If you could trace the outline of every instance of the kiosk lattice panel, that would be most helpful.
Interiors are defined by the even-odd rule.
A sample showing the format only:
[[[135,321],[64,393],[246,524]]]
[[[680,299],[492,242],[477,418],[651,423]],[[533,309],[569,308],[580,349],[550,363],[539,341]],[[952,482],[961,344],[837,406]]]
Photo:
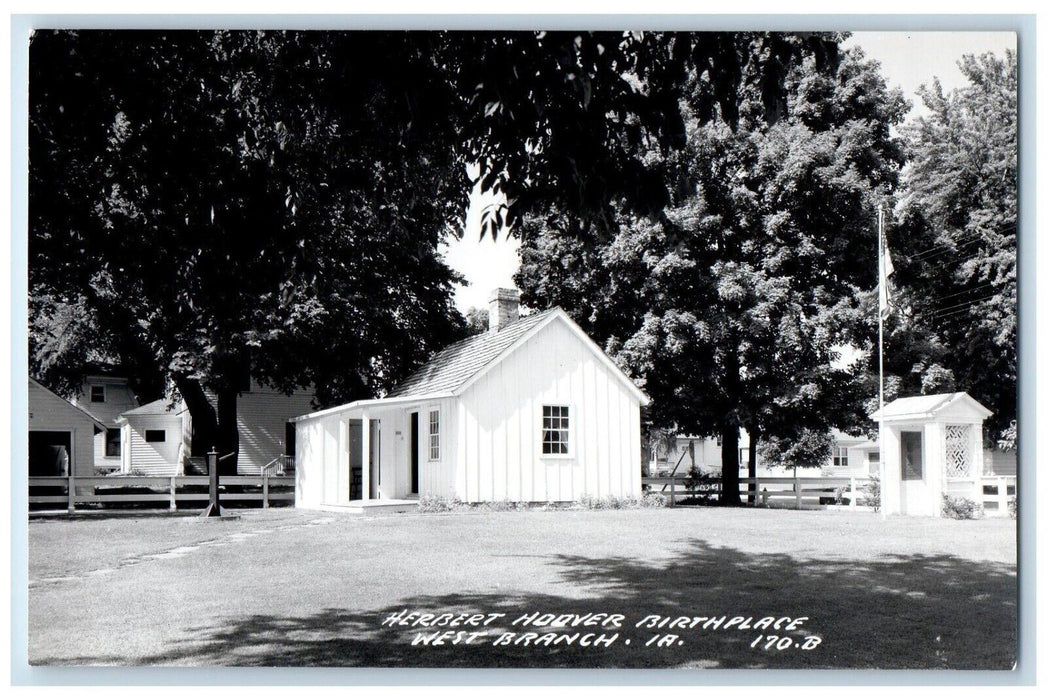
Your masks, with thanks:
[[[970,445],[970,425],[948,425],[945,431],[945,442],[946,476],[951,477],[969,477],[971,472]]]

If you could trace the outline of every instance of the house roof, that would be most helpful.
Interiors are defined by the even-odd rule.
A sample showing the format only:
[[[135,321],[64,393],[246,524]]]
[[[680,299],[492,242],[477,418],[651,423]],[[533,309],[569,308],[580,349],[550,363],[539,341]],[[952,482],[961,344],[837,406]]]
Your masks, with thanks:
[[[872,414],[872,419],[885,421],[930,419],[947,408],[962,404],[965,409],[983,419],[991,416],[992,412],[978,402],[965,392],[950,393],[907,397],[896,399],[885,405],[883,409]]]
[[[558,309],[553,309],[523,317],[495,333],[485,332],[474,335],[450,346],[439,352],[428,362],[386,395],[390,398],[452,393],[461,387],[471,378],[544,320],[553,315]]]
[[[128,416],[163,415],[172,414],[178,414],[183,412],[185,408],[179,401],[173,404],[167,399],[159,399],[137,408],[126,411],[121,414],[122,419]]]
[[[554,319],[560,318],[590,349],[637,397],[641,405],[648,405],[649,399],[562,309],[556,308],[530,315],[509,324],[495,333],[485,332],[469,337],[442,350],[418,370],[398,385],[383,398],[358,401],[297,417],[291,420],[297,422],[351,409],[447,397],[460,394],[482,375]]]
[[[100,430],[106,430],[107,426],[96,417],[86,410],[81,407],[76,405],[64,398],[60,396],[33,378],[29,376],[29,382],[59,400],[66,404],[71,408],[81,413],[89,420],[94,423],[94,426]]]

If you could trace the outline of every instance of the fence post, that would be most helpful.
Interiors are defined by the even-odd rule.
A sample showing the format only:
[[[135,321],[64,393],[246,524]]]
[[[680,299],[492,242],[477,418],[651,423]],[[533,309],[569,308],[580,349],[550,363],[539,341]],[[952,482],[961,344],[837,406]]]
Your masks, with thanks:
[[[75,481],[74,470],[70,464],[70,467],[68,476],[67,499],[67,509],[70,514],[75,513]]]
[[[172,511],[177,510],[177,504],[176,495],[177,491],[176,480],[177,477],[173,475],[170,478],[170,498],[169,509]]]
[[[269,508],[269,474],[268,470],[263,470],[262,474],[263,482],[263,509]]]
[[[674,475],[669,477],[670,481],[670,507],[675,506],[675,479]]]
[[[801,493],[799,477],[794,469],[794,477],[793,481],[796,504],[796,509],[801,511],[802,507],[802,497]]]
[[[759,501],[758,502],[760,490],[759,485],[759,477],[754,475],[754,481],[752,487],[752,496],[751,501],[754,506],[758,505]]]
[[[856,480],[853,475],[850,479],[850,510],[856,510],[857,506],[857,490]]]

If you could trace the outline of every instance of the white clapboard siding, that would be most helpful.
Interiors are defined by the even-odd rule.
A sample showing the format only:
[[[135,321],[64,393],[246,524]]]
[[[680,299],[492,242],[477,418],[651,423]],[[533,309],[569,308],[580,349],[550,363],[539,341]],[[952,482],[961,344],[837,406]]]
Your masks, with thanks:
[[[473,383],[459,398],[462,424],[455,428],[466,446],[457,452],[465,458],[464,483],[455,483],[457,497],[470,501],[512,500],[533,501],[573,501],[584,495],[634,497],[640,494],[639,402],[618,376],[602,363],[562,320],[556,319]],[[571,454],[567,457],[541,456],[540,436],[543,404],[569,406]]]
[[[237,419],[240,451],[238,461],[238,472],[242,474],[259,474],[262,467],[285,453],[285,435],[286,423],[293,417],[309,413],[312,406],[313,393],[299,392],[289,395],[254,385],[251,392],[242,394],[237,401]]]
[[[96,425],[89,415],[69,402],[50,391],[34,380],[29,379],[28,386],[29,431],[66,432],[70,434],[70,462],[73,466],[74,476],[94,476],[94,434]]]
[[[997,449],[991,450],[984,450],[983,462],[987,473],[991,473],[998,476],[1017,476],[1017,452],[1008,452]]]
[[[175,414],[137,416],[131,417],[124,429],[127,437],[121,442],[129,448],[129,465],[125,472],[150,476],[174,476],[181,473],[180,448],[189,454],[181,415]],[[164,430],[166,438],[164,442],[146,442],[145,435],[147,430]]]

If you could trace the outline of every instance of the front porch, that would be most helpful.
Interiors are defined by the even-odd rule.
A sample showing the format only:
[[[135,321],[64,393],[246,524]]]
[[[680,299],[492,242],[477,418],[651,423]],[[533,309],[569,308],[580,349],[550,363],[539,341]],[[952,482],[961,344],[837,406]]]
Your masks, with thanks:
[[[334,509],[344,512],[374,512],[415,510],[420,492],[439,494],[451,485],[442,470],[440,438],[447,433],[441,417],[446,415],[447,397],[417,396],[388,398],[356,402],[303,417],[298,423],[299,459],[315,467],[297,470],[299,503],[308,507]]]

